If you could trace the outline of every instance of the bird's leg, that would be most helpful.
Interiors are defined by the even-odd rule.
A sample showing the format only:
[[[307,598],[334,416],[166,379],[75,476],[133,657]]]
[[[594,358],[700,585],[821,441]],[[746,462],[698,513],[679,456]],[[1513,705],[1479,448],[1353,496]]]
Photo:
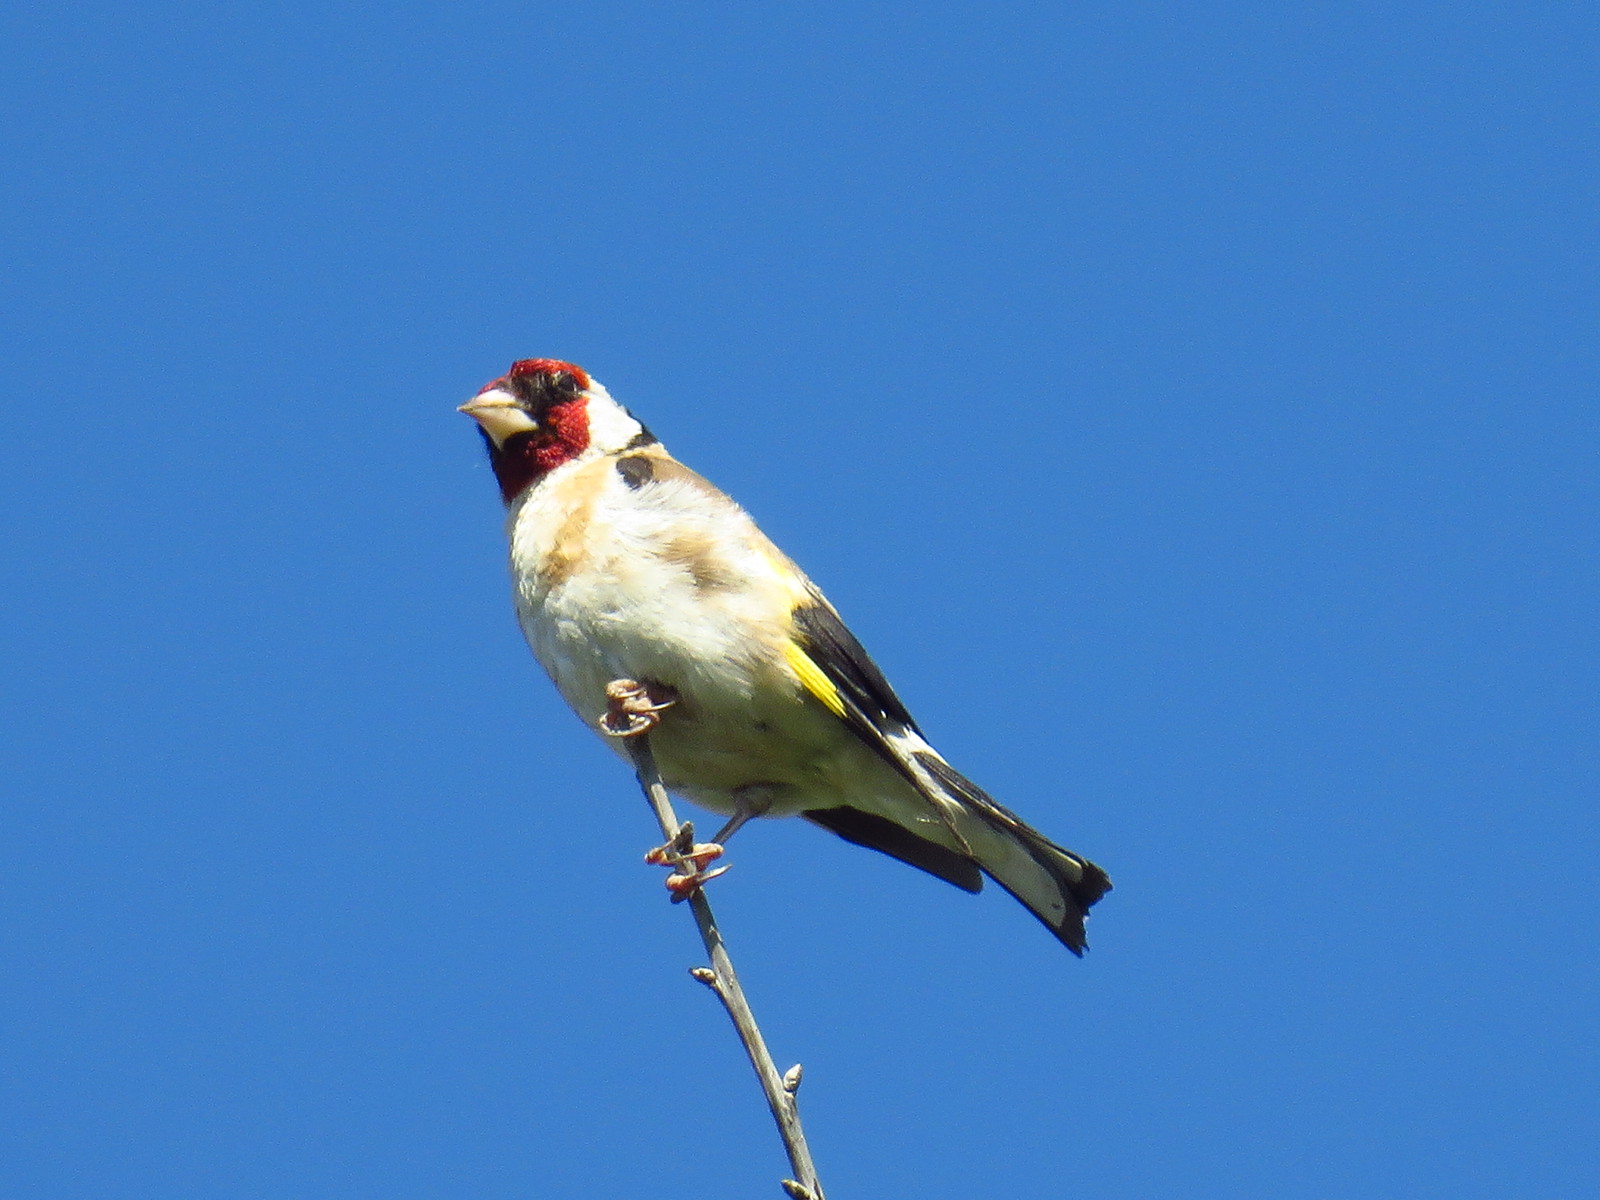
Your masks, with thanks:
[[[661,722],[660,713],[678,703],[677,692],[668,685],[624,679],[612,680],[606,687],[607,710],[598,722],[601,733],[618,738],[633,738],[648,733]],[[666,883],[675,903],[685,899],[703,883],[727,870],[726,866],[707,872],[705,866],[723,854],[721,845],[693,843],[693,823],[685,822],[671,841],[646,853],[645,861],[657,865],[667,865],[674,868]]]
[[[608,684],[606,690],[607,710],[598,722],[601,733],[620,738],[635,737],[648,732],[661,722],[659,713],[677,703],[678,696],[675,690],[664,684],[647,682],[643,683],[629,679],[617,679]]]
[[[714,836],[711,844],[720,846],[726,843],[731,836],[751,820],[768,812],[772,806],[773,798],[770,785],[752,784],[736,789],[734,793],[735,807],[734,814]]]
[[[768,812],[774,801],[766,785],[753,785],[734,791],[735,813],[708,843],[693,842],[691,823],[685,823],[674,840],[647,853],[645,861],[660,865],[670,865],[675,869],[665,882],[675,903],[685,899],[706,882],[728,870],[728,864],[707,872],[706,866],[723,855],[725,842],[747,822]]]
[[[723,855],[725,844],[737,830],[751,820],[765,814],[772,807],[773,799],[768,785],[750,785],[734,791],[735,812],[709,843],[692,843],[692,833],[686,836],[680,828],[680,846],[662,847],[647,856],[647,861],[672,864],[677,869],[667,878],[666,885],[675,902],[685,899],[705,882],[729,870],[727,865],[706,872],[705,866]],[[686,865],[692,869],[687,872],[681,870]]]

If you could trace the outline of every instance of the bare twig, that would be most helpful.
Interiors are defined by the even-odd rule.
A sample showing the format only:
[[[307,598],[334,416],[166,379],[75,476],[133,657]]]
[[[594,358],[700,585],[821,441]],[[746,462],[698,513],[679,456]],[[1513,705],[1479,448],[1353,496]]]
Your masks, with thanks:
[[[770,1055],[736,975],[704,891],[697,886],[686,896],[712,965],[693,969],[690,974],[715,992],[730,1016],[757,1076],[785,1146],[795,1179],[783,1179],[782,1186],[792,1200],[825,1200],[800,1121],[795,1094],[800,1084],[801,1071],[797,1065],[781,1076]],[[670,846],[689,840],[680,837],[681,829],[663,784],[649,742],[649,725],[626,737],[640,785]]]

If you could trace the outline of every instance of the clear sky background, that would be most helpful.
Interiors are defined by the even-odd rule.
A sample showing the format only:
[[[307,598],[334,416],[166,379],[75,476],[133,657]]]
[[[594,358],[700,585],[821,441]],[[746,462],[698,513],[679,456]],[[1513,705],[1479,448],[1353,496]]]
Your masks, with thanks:
[[[1600,987],[1596,759],[1596,15],[1592,4],[807,4],[18,4],[0,19],[5,289],[0,769],[0,1195],[31,1198],[777,1197],[782,1153],[721,1010],[685,973],[704,953],[641,855],[656,832],[626,770],[566,711],[525,650],[509,612],[499,503],[474,429],[452,408],[519,356],[561,356],[587,366],[686,460],[733,493],[828,591],[947,756],[1046,832],[1101,862],[1116,879],[1078,962],[998,889],[976,898],[794,822],[742,833],[714,900],[780,1065],[804,1061],[806,1122],[832,1198],[1584,1197],[1600,1191]]]

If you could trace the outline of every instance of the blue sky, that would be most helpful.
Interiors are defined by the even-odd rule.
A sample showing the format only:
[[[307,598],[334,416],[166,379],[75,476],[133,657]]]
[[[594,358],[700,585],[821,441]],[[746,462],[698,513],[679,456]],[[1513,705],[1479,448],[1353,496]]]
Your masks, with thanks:
[[[795,823],[741,833],[714,899],[780,1066],[804,1061],[806,1126],[832,1197],[1571,1197],[1595,1191],[1600,1087],[1596,786],[1595,15],[1583,4],[1241,5],[86,5],[11,8],[4,34],[5,433],[0,445],[4,814],[0,851],[0,1193],[22,1197],[535,1197],[775,1195],[783,1159],[716,1003],[684,974],[703,954],[641,855],[655,831],[626,771],[566,712],[524,649],[509,612],[498,501],[474,431],[452,407],[518,357],[556,355],[586,365],[685,459],[737,496],[830,593],[945,755],[1046,832],[1101,862],[1116,880],[1077,962],[997,889],[977,899]]]

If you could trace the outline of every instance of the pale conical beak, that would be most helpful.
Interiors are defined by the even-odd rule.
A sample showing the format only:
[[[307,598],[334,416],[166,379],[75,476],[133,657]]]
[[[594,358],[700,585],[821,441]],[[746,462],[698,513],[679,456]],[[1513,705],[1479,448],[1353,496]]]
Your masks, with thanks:
[[[538,425],[510,394],[498,388],[489,388],[456,409],[475,420],[498,447],[513,435],[538,429]]]

